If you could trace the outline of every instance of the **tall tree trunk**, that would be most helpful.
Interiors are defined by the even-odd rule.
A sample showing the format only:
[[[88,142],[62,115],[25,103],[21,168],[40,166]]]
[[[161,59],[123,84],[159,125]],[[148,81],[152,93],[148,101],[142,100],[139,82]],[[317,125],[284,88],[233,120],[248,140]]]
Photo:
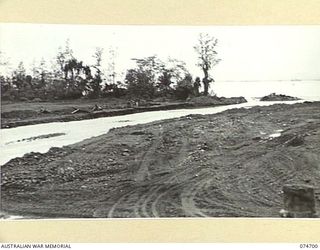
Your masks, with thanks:
[[[204,95],[207,96],[208,94],[209,85],[210,81],[209,79],[208,70],[205,68],[203,68],[204,75],[205,75],[202,81],[204,85]]]

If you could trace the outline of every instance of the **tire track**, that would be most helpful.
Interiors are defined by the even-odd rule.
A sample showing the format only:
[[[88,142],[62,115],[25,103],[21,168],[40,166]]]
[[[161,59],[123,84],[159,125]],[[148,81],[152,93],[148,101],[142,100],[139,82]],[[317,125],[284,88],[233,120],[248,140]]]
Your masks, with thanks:
[[[137,191],[133,190],[127,193],[122,196],[117,200],[116,201],[109,210],[107,217],[109,218],[113,218],[114,216],[114,214],[118,206],[129,197],[133,197],[131,196]]]
[[[143,207],[143,208],[146,213],[148,204],[150,203],[150,210],[151,214],[155,217],[160,217],[160,214],[157,209],[157,205],[161,198],[180,186],[179,182],[178,180],[178,184],[169,184],[169,187],[163,185],[167,185],[164,183],[169,183],[175,181],[179,175],[183,175],[188,169],[184,169],[181,171],[177,170],[186,163],[184,162],[190,159],[189,158],[185,158],[186,152],[187,154],[187,149],[186,147],[189,142],[189,140],[184,138],[182,138],[182,143],[179,150],[178,151],[177,155],[178,159],[175,161],[179,162],[179,159],[183,159],[183,161],[177,167],[176,171],[180,171],[172,174],[171,173],[171,177],[166,176],[159,178],[158,179],[157,183],[158,187],[148,194],[147,198],[144,200]],[[166,159],[166,161],[168,165],[172,166],[170,160]],[[162,165],[164,164],[163,162]]]
[[[156,186],[150,189],[146,190],[133,190],[125,194],[119,198],[111,208],[108,213],[108,217],[113,217],[115,212],[119,211],[121,214],[121,204],[123,204],[127,207],[131,205],[135,217],[150,217],[150,212],[153,216],[157,216],[158,214],[152,207],[153,200],[156,200],[159,195],[160,197],[159,191],[164,188],[163,183],[172,181],[177,177],[175,175],[168,179],[168,177],[166,176],[159,178],[153,184],[153,180],[151,180],[151,175],[148,168],[152,165],[153,159],[152,161],[146,160],[152,158],[157,150],[161,144],[161,140],[157,140],[155,144],[154,142],[145,153],[140,161],[140,166],[138,171],[135,177],[135,182],[146,182],[147,186],[156,185]],[[179,151],[179,155],[185,151],[186,142],[184,140]],[[163,135],[162,128],[157,135],[160,139]],[[165,164],[162,163],[158,164],[158,168]],[[137,200],[136,197],[138,194],[139,198]],[[170,166],[172,164],[167,160]],[[167,193],[169,190],[166,190]]]
[[[188,187],[184,189],[182,194],[180,195],[181,199],[182,208],[186,215],[192,217],[199,217],[197,216],[203,217],[207,217],[207,215],[202,212],[198,207],[196,207],[194,199],[201,189],[202,189],[212,181],[211,179],[206,179],[201,181],[194,184],[193,188]]]

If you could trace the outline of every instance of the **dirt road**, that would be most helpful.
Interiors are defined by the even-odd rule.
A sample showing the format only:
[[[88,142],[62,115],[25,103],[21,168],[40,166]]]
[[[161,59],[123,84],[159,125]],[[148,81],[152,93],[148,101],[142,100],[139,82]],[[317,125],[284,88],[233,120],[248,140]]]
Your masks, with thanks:
[[[305,103],[292,105],[278,105],[232,110],[213,115],[192,115],[175,119],[115,129],[104,135],[90,139],[62,149],[54,148],[45,154],[34,153],[12,160],[3,166],[2,203],[3,209],[13,214],[31,215],[43,217],[94,217],[98,218],[111,217],[279,217],[279,211],[282,207],[282,188],[285,183],[307,183],[315,186],[319,204],[320,177],[320,103]]]

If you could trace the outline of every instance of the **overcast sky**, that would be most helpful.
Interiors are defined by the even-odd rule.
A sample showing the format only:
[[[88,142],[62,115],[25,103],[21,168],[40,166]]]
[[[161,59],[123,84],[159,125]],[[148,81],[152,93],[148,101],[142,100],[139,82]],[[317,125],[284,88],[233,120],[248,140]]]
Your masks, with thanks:
[[[162,59],[169,57],[175,58],[185,61],[190,72],[195,76],[202,76],[201,72],[196,66],[196,54],[193,48],[200,32],[205,32],[219,39],[217,51],[222,61],[212,71],[212,75],[216,81],[235,80],[280,80],[303,79],[320,79],[320,26],[115,26],[93,25],[50,25],[28,24],[0,24],[0,49],[10,61],[10,65],[13,69],[22,60],[28,68],[34,60],[39,61],[43,58],[48,62],[52,61],[57,53],[59,46],[64,46],[66,40],[70,38],[70,45],[74,52],[75,57],[89,64],[94,62],[92,56],[96,47],[102,47],[107,52],[110,46],[116,48],[117,54],[115,62],[118,73],[123,72],[134,65],[130,58],[139,58],[156,54]],[[104,66],[107,67],[108,54],[104,53]]]

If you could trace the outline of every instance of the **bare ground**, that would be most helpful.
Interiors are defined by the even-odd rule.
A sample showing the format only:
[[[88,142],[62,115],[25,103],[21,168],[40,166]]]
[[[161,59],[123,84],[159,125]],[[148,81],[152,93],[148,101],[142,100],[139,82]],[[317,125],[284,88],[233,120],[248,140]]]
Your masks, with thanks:
[[[284,184],[295,183],[308,183],[315,187],[317,201],[319,206],[320,176],[320,102],[289,105],[278,105],[231,110],[216,115],[193,115],[180,118],[115,129],[104,135],[86,140],[68,147],[54,148],[45,154],[33,153],[12,160],[2,167],[2,204],[3,210],[13,214],[44,217],[94,217],[98,218],[111,217],[278,217],[283,204],[282,188]],[[270,136],[278,133],[282,130],[279,137]]]

